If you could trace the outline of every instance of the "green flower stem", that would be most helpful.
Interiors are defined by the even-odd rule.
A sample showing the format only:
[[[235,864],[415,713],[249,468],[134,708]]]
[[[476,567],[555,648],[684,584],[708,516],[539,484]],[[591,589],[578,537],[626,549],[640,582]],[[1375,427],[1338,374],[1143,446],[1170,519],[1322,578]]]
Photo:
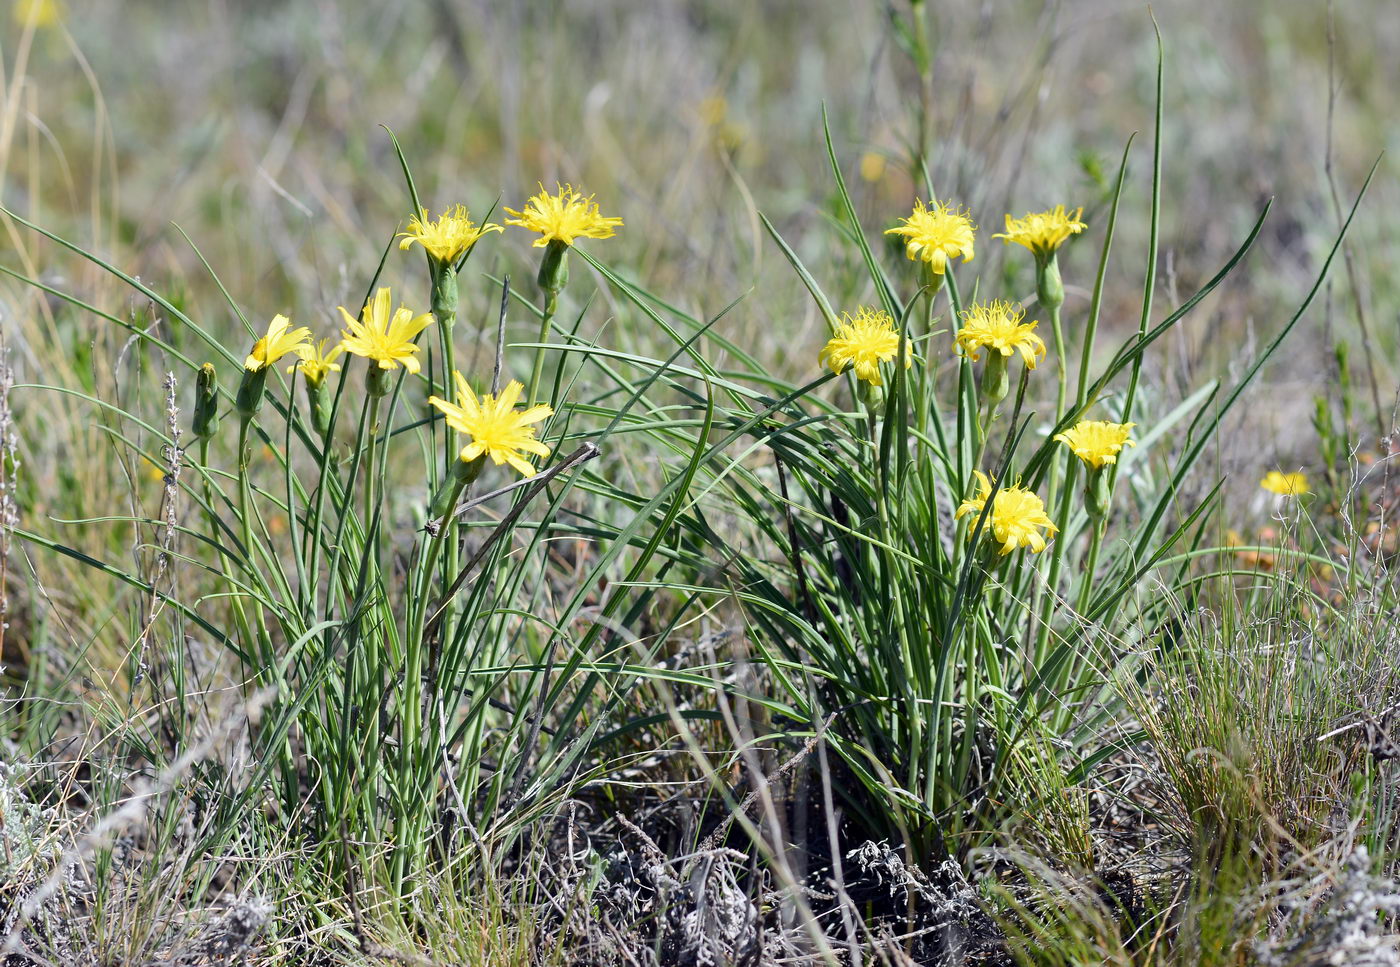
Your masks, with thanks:
[[[986,402],[985,416],[974,421],[977,435],[975,454],[971,467],[973,471],[981,469],[985,454],[987,444],[999,404],[998,400],[988,398]],[[963,497],[970,497],[976,488],[975,476],[970,472],[968,476],[968,488]]]
[[[1053,306],[1049,309],[1056,355],[1058,380],[1057,387],[1056,424],[1065,415],[1068,386],[1068,371],[1060,307]],[[1057,460],[1051,463],[1047,489],[1048,503],[1054,504],[1060,480],[1061,463]]]
[[[539,334],[537,341],[540,345],[536,350],[528,392],[527,401],[532,404],[542,402],[539,396],[539,388],[543,375],[544,359],[546,350],[545,345],[549,338],[552,320],[556,311],[558,291],[546,289]]]
[[[221,573],[226,575],[232,572],[227,556],[219,539],[218,519],[214,509],[213,487],[209,476],[209,464],[208,460],[209,438],[200,439],[199,459],[203,472],[203,491],[210,538],[219,549],[218,554]],[[251,642],[253,638],[244,607],[241,594],[237,593],[235,588],[231,587],[230,604],[238,633],[245,642]],[[243,445],[240,441],[240,465]],[[253,669],[244,669],[245,674]],[[240,502],[242,485],[240,481]]]
[[[1058,600],[1058,585],[1062,570],[1065,551],[1068,544],[1067,531],[1070,516],[1073,509],[1074,482],[1079,468],[1077,459],[1070,455],[1055,521],[1057,532],[1051,550],[1051,561],[1044,594],[1040,601],[1033,655],[1033,668],[1028,670],[1028,678],[1035,674],[1035,670],[1041,668],[1048,656],[1048,649],[1051,626],[1050,622],[1054,608]]]
[[[449,509],[435,535],[429,542],[422,566],[420,592],[414,605],[412,625],[405,642],[404,687],[399,712],[402,730],[399,750],[400,762],[399,776],[413,776],[416,786],[430,773],[418,769],[424,751],[421,747],[429,711],[423,700],[424,646],[423,632],[433,596],[428,592],[438,560],[446,546],[454,542],[455,529],[451,525],[451,510],[470,481],[464,477],[457,477],[446,505]],[[431,800],[430,790],[421,787],[402,791],[399,801],[399,825],[392,865],[393,894],[397,901],[405,896],[404,886],[410,867],[410,860],[419,860],[422,848],[423,802]]]
[[[455,269],[449,264],[437,263],[433,259],[432,279],[431,311],[437,321],[439,341],[443,359],[442,394],[447,399],[453,399],[453,374],[455,370],[455,351],[453,333],[458,305],[458,289]],[[449,431],[446,435],[444,459],[444,467],[451,467],[454,447],[452,435]]]
[[[363,498],[363,510],[365,534],[367,543],[374,540],[372,532],[372,517],[376,502],[376,472],[375,461],[377,446],[380,397],[372,394],[369,401],[368,438],[366,445],[365,480]]]
[[[250,670],[259,677],[271,669],[281,702],[290,693],[283,665],[274,651],[266,627],[262,605],[254,600],[255,622],[249,621],[241,603],[242,591],[233,587],[232,600],[239,630],[245,641],[257,644],[262,654],[262,668]],[[240,425],[238,443],[238,458],[240,538],[243,544],[250,581],[255,579],[252,521],[252,493],[250,471],[250,450],[248,442],[252,414],[240,414]],[[292,749],[290,735],[285,735],[278,751],[278,762],[283,775],[283,788],[287,790],[295,789],[298,785],[295,756]]]
[[[1088,554],[1084,568],[1081,575],[1081,582],[1076,609],[1082,616],[1087,610],[1094,583],[1094,577],[1097,567],[1100,550],[1105,533],[1107,521],[1105,517],[1091,524],[1091,536]]]
[[[877,493],[877,509],[879,520],[881,541],[889,545],[898,544],[892,525],[889,505],[890,493],[889,481],[878,468],[880,478]],[[922,717],[913,716],[908,737],[908,773],[905,780],[906,787],[913,785],[922,764],[919,750],[924,747]],[[906,621],[897,621],[897,631],[903,668],[909,671],[918,668]],[[888,583],[893,600],[892,615],[906,615],[902,589],[905,582],[896,578]],[[866,407],[870,444],[878,451],[880,444],[875,406],[867,398]],[[923,676],[924,680],[915,685],[920,694],[930,696],[935,684],[928,676]],[[881,460],[874,462],[877,468],[882,467]]]
[[[455,400],[455,349],[453,333],[458,305],[458,284],[456,270],[451,263],[435,263],[432,284],[432,312],[437,319],[443,362],[442,395],[449,400]],[[444,531],[450,531],[445,562],[443,584],[444,590],[456,572],[458,560],[457,522],[454,516],[444,520]],[[444,428],[444,466],[450,474],[456,455],[456,442],[450,429]]]

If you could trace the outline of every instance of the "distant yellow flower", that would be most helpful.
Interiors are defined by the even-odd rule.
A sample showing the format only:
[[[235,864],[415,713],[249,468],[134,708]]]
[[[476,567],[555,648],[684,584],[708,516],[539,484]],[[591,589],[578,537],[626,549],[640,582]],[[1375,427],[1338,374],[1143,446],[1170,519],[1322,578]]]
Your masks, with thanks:
[[[256,342],[250,354],[246,358],[244,367],[246,371],[255,372],[276,362],[289,353],[299,353],[303,346],[309,346],[310,329],[306,327],[290,328],[291,324],[287,316],[278,314],[269,323],[265,336]]]
[[[389,288],[383,286],[363,308],[360,320],[355,320],[343,306],[338,308],[348,328],[342,332],[341,346],[345,352],[376,362],[380,369],[391,370],[401,364],[409,373],[418,374],[421,365],[415,355],[420,349],[413,341],[433,320],[433,315],[426,313],[415,316],[412,310],[402,306],[391,313],[391,293]]]
[[[1124,446],[1136,446],[1135,442],[1128,437],[1135,424],[1083,420],[1069,430],[1055,435],[1053,439],[1064,444],[1090,468],[1097,469],[1116,463],[1118,454]]]
[[[315,348],[308,343],[296,351],[300,359],[286,370],[289,374],[299,369],[307,382],[314,385],[321,383],[330,372],[339,371],[342,367],[333,360],[344,351],[343,345],[339,343],[327,350],[328,340],[323,339]]]
[[[860,307],[854,319],[847,313],[837,325],[836,334],[821,351],[819,359],[838,375],[853,365],[857,377],[875,386],[883,385],[879,363],[893,361],[899,352],[900,334],[892,318],[886,311]],[[906,340],[904,364],[907,368],[911,363],[910,348]]]
[[[615,236],[614,228],[624,225],[621,218],[602,216],[592,196],[582,196],[570,185],[557,186],[556,194],[549,194],[541,184],[539,193],[530,198],[522,211],[506,208],[505,212],[516,217],[506,220],[506,224],[519,226],[540,234],[533,247],[546,247],[552,239],[571,246],[576,238],[606,239]]]
[[[487,223],[478,227],[470,218],[466,208],[459,204],[447,210],[435,220],[431,220],[427,209],[422,209],[420,214],[410,217],[406,232],[401,233],[400,250],[408,250],[416,241],[436,260],[443,263],[455,263],[479,240],[488,233],[502,231],[502,226],[492,223]]]
[[[497,398],[489,393],[479,398],[459,372],[453,372],[458,402],[454,404],[435,396],[429,398],[429,403],[443,413],[449,426],[458,432],[471,437],[471,442],[460,451],[460,459],[468,463],[486,454],[497,465],[507,463],[525,477],[532,477],[537,470],[521,455],[527,453],[547,458],[551,449],[535,438],[536,429],[530,425],[539,422],[554,414],[550,405],[538,404],[519,411],[514,410],[523,392],[522,383],[511,380]]]
[[[997,233],[992,237],[1003,239],[1005,244],[1017,243],[1030,250],[1039,258],[1052,254],[1070,237],[1083,231],[1087,226],[1081,221],[1082,207],[1068,213],[1063,205],[1059,205],[1052,211],[1030,213],[1017,220],[1009,214],[1005,216],[1006,233]]]
[[[1046,356],[1046,348],[1042,339],[1034,332],[1038,322],[1023,323],[1024,311],[1019,306],[999,300],[988,303],[975,303],[963,311],[963,326],[956,332],[955,344],[974,361],[980,360],[979,348],[998,352],[1004,357],[1009,357],[1013,351],[1019,351],[1028,369],[1035,369],[1039,358]]]
[[[721,93],[714,93],[701,100],[699,108],[702,121],[708,126],[717,126],[724,123],[728,115],[728,107],[727,100]]]
[[[927,263],[934,274],[943,274],[950,259],[961,256],[965,262],[974,259],[975,227],[964,210],[954,208],[951,204],[935,202],[932,208],[927,208],[922,200],[916,200],[912,214],[898,226],[887,230],[885,234],[903,235],[906,239],[906,253],[910,259]]]
[[[1053,537],[1057,532],[1057,528],[1045,512],[1044,504],[1035,493],[1017,486],[1008,486],[998,490],[983,531],[1001,545],[1000,554],[1005,556],[1020,547],[1029,547],[1034,554],[1043,551],[1047,545],[1047,537]],[[992,491],[991,480],[982,471],[975,471],[979,493],[961,503],[954,517],[959,519],[968,514],[980,516]]]
[[[23,26],[31,23],[37,28],[56,26],[63,18],[64,12],[62,4],[56,0],[15,0],[12,9],[14,21]]]
[[[884,176],[887,165],[885,157],[880,153],[873,151],[868,151],[860,158],[859,172],[862,179],[869,183],[877,182]]]
[[[1275,470],[1268,472],[1260,482],[1260,486],[1267,491],[1284,496],[1298,496],[1310,493],[1305,475],[1297,472],[1285,473]]]

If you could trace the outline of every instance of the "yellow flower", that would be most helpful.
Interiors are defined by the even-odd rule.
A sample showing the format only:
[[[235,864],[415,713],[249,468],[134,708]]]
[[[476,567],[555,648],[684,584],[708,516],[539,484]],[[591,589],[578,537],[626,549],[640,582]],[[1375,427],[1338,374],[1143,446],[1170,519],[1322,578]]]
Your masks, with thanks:
[[[64,12],[62,5],[58,0],[15,0],[12,9],[14,21],[22,26],[32,23],[37,28],[51,27],[56,25],[62,20]]]
[[[437,261],[450,264],[456,262],[478,241],[486,234],[502,231],[501,225],[487,223],[478,227],[470,218],[466,208],[459,204],[447,210],[435,220],[429,219],[428,209],[422,209],[420,214],[410,217],[406,232],[400,234],[400,250],[408,250],[416,241]]]
[[[976,361],[980,359],[979,349],[983,348],[998,352],[1004,357],[1010,356],[1013,351],[1019,351],[1028,369],[1035,369],[1038,359],[1046,356],[1046,348],[1042,339],[1034,332],[1038,322],[1022,323],[1025,312],[1019,306],[999,300],[988,303],[972,304],[963,313],[963,326],[956,332],[955,341],[959,349]]]
[[[412,340],[433,321],[433,315],[426,313],[415,316],[411,309],[401,306],[391,314],[391,295],[389,287],[381,287],[363,309],[360,320],[353,318],[344,307],[338,307],[348,329],[342,332],[341,348],[346,352],[377,362],[379,369],[392,370],[400,363],[409,373],[416,374],[420,371],[420,364],[415,355],[419,350]]]
[[[1047,545],[1047,537],[1053,537],[1057,532],[1057,528],[1045,512],[1044,504],[1036,494],[1017,485],[999,489],[982,530],[1001,544],[1000,555],[1006,555],[1020,547],[1029,547],[1033,553],[1040,553]],[[974,471],[980,491],[974,496],[962,502],[956,512],[955,519],[971,514],[979,517],[993,488],[990,479],[980,471]]]
[[[859,172],[862,179],[869,183],[878,182],[884,176],[887,165],[885,157],[881,154],[874,151],[868,151],[862,155],[859,165]]]
[[[1039,258],[1054,253],[1068,238],[1083,231],[1087,226],[1080,219],[1082,207],[1068,213],[1064,205],[1059,205],[1052,211],[1029,213],[1021,219],[1015,219],[1009,214],[1005,216],[1006,233],[997,233],[992,237],[1003,239],[1005,244],[1022,244]]]
[[[922,200],[916,200],[912,214],[903,220],[902,225],[887,230],[885,234],[903,235],[906,239],[906,253],[911,260],[927,262],[934,274],[943,274],[950,259],[961,256],[966,262],[974,258],[975,227],[965,211],[954,208],[951,204],[935,202],[932,208],[926,207]]]
[[[857,377],[875,386],[883,385],[879,364],[892,361],[899,352],[900,334],[892,318],[886,311],[860,307],[854,319],[847,313],[837,327],[836,334],[821,351],[819,359],[838,374],[853,365]],[[910,349],[906,341],[904,365],[911,365]]]
[[[299,369],[308,383],[313,385],[320,384],[329,373],[341,369],[340,365],[332,361],[345,350],[342,344],[337,344],[327,351],[328,340],[323,340],[315,347],[308,343],[296,350],[299,361],[286,369],[289,374]]]
[[[290,328],[291,324],[287,316],[278,314],[269,323],[265,336],[256,342],[250,354],[246,358],[244,366],[246,371],[255,372],[273,364],[289,353],[299,353],[303,346],[309,346],[310,330],[306,327]]]
[[[709,126],[720,126],[726,121],[728,114],[728,107],[727,100],[721,93],[713,93],[700,101],[699,109],[702,121]]]
[[[1297,472],[1285,473],[1275,470],[1268,472],[1260,482],[1260,486],[1267,491],[1284,496],[1298,496],[1310,493],[1305,475]]]
[[[1097,469],[1109,464],[1115,464],[1119,453],[1124,446],[1136,446],[1135,442],[1128,437],[1135,424],[1083,420],[1069,430],[1055,435],[1053,439],[1064,444],[1089,467]]]
[[[576,238],[606,239],[614,236],[614,228],[624,224],[621,218],[602,216],[592,196],[582,196],[570,185],[557,186],[557,192],[551,196],[541,185],[539,193],[530,198],[522,211],[506,208],[505,212],[516,217],[505,220],[508,225],[516,225],[541,234],[532,245],[545,248],[552,239],[571,246]]]
[[[449,426],[458,432],[471,437],[471,442],[460,451],[460,458],[467,463],[486,454],[497,465],[507,463],[526,477],[534,476],[536,470],[521,454],[526,453],[547,457],[551,449],[535,438],[535,429],[532,425],[553,415],[551,406],[540,404],[516,412],[515,407],[523,391],[522,383],[511,380],[498,397],[486,393],[479,399],[460,373],[454,372],[458,405],[435,396],[429,398],[429,403],[443,413]]]

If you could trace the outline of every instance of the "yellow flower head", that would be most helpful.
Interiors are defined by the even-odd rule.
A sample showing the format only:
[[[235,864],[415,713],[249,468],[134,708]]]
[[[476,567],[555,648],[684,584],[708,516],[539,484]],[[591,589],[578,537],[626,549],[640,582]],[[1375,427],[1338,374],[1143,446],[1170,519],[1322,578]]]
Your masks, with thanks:
[[[391,293],[389,288],[383,286],[364,307],[359,321],[352,317],[344,307],[338,307],[348,328],[342,332],[341,348],[346,352],[376,362],[381,369],[390,370],[401,364],[409,373],[418,374],[421,365],[415,355],[420,349],[412,340],[433,321],[433,315],[426,313],[415,316],[411,309],[401,306],[391,313]]]
[[[1097,469],[1109,464],[1115,464],[1119,453],[1124,446],[1136,446],[1135,442],[1128,437],[1135,424],[1083,420],[1069,430],[1055,435],[1053,439],[1064,444],[1089,467]]]
[[[12,9],[14,21],[22,26],[32,23],[37,28],[56,26],[63,18],[64,10],[59,0],[15,0]]]
[[[251,353],[246,358],[244,366],[246,371],[254,372],[273,364],[289,353],[299,353],[303,346],[309,346],[310,330],[306,327],[291,328],[291,323],[287,316],[278,314],[270,321],[265,335],[255,343]]]
[[[1285,473],[1275,470],[1268,472],[1260,482],[1260,486],[1267,491],[1284,496],[1298,496],[1310,493],[1305,475],[1297,472]]]
[[[521,454],[528,453],[547,458],[551,449],[535,438],[535,427],[530,426],[553,415],[553,409],[547,405],[538,404],[519,411],[514,410],[524,389],[520,382],[512,380],[497,397],[489,393],[478,398],[461,374],[454,372],[458,403],[454,404],[435,396],[429,398],[429,403],[443,413],[449,426],[458,432],[471,437],[471,442],[460,451],[460,458],[467,463],[487,454],[496,465],[507,463],[525,477],[533,476],[536,470]]]
[[[979,349],[983,348],[998,352],[1003,356],[1010,356],[1013,351],[1019,351],[1027,367],[1034,370],[1039,359],[1047,355],[1044,341],[1034,332],[1038,322],[1023,323],[1024,311],[1019,306],[999,300],[988,303],[974,303],[963,312],[963,325],[956,333],[955,340],[957,347],[976,361],[980,359]]]
[[[854,365],[856,377],[875,386],[883,385],[879,364],[892,361],[899,352],[900,335],[892,317],[885,311],[861,306],[853,319],[847,312],[837,327],[836,334],[821,351],[820,360],[838,374]],[[904,363],[907,368],[911,363],[910,348],[906,341]]]
[[[1006,233],[996,234],[992,237],[1003,239],[1005,244],[1019,244],[1027,248],[1039,258],[1053,253],[1070,237],[1083,231],[1087,226],[1080,219],[1082,207],[1069,213],[1063,205],[1059,205],[1052,211],[1029,213],[1021,219],[1015,219],[1009,214],[1005,216]]]
[[[982,531],[1001,544],[1000,555],[1006,555],[1020,547],[1029,547],[1033,553],[1040,553],[1047,545],[1047,538],[1056,535],[1057,528],[1045,512],[1044,504],[1034,492],[1017,486],[1010,486],[999,489]],[[988,476],[980,471],[974,471],[978,485],[978,493],[961,503],[955,514],[955,520],[969,514],[980,516],[992,491],[992,484]]]
[[[287,368],[289,374],[299,369],[308,383],[313,385],[319,385],[330,372],[341,370],[341,366],[333,360],[343,352],[343,344],[337,344],[327,350],[328,340],[323,339],[316,347],[308,343],[295,350],[300,360]]]
[[[548,194],[541,183],[540,192],[530,198],[522,211],[506,208],[505,212],[516,217],[505,220],[506,224],[519,226],[540,233],[540,238],[533,243],[533,247],[546,247],[552,239],[571,246],[576,238],[606,239],[615,236],[614,228],[624,224],[621,218],[602,216],[592,195],[582,196],[570,185],[557,186],[556,194]]]
[[[435,220],[430,220],[427,209],[422,209],[420,214],[410,217],[406,232],[401,233],[400,250],[407,250],[417,241],[433,258],[442,263],[455,263],[478,241],[486,234],[502,231],[501,225],[487,223],[478,227],[470,218],[466,208],[459,204],[446,211]]]
[[[859,165],[859,172],[862,179],[869,183],[879,182],[884,175],[887,167],[885,156],[875,151],[868,151],[862,155]]]
[[[897,227],[889,229],[884,233],[906,236],[906,253],[911,260],[927,262],[934,273],[943,274],[950,259],[961,256],[966,261],[973,260],[976,228],[964,210],[954,208],[951,204],[935,202],[932,208],[926,207],[922,200],[916,200],[912,214]]]

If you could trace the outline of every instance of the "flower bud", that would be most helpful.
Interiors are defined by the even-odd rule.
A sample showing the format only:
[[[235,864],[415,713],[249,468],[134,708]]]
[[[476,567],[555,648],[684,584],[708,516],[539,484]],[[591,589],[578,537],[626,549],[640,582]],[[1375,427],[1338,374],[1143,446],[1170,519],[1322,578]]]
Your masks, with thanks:
[[[217,433],[219,426],[217,373],[213,364],[205,362],[197,373],[195,385],[195,402],[193,410],[192,433],[198,439],[209,439]]]

